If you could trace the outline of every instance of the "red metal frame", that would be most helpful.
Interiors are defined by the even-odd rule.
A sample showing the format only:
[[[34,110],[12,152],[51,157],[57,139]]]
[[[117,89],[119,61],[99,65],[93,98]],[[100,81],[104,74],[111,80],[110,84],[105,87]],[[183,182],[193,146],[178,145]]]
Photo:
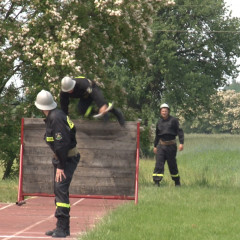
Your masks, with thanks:
[[[138,122],[137,125],[137,142],[136,157],[136,168],[135,183],[135,204],[139,203],[138,202],[138,187],[139,171],[139,159],[140,143],[140,122]]]
[[[135,197],[123,196],[114,196],[108,195],[110,196],[104,195],[76,195],[70,194],[69,197],[72,198],[85,198],[102,199],[107,199],[124,200],[135,200]],[[22,196],[32,196],[49,197],[55,197],[55,195],[54,194],[38,193],[23,193]]]
[[[136,162],[135,183],[135,196],[120,196],[114,195],[116,196],[96,195],[72,195],[70,194],[69,198],[87,198],[102,199],[106,199],[127,200],[135,200],[135,204],[139,203],[138,202],[138,189],[139,169],[139,159],[140,139],[140,123],[137,123],[137,139],[136,158]],[[55,195],[54,194],[38,193],[23,193],[22,187],[23,179],[23,154],[24,148],[23,144],[24,132],[24,119],[22,119],[21,128],[21,137],[20,158],[19,178],[18,193],[18,200],[17,204],[21,205],[21,202],[23,202],[25,196],[33,196],[50,197],[54,197]]]
[[[23,146],[24,130],[24,118],[22,118],[21,123],[21,137],[20,154],[20,162],[19,173],[19,177],[18,194],[18,203],[24,200],[24,196],[22,190],[23,174],[23,150],[24,152]]]

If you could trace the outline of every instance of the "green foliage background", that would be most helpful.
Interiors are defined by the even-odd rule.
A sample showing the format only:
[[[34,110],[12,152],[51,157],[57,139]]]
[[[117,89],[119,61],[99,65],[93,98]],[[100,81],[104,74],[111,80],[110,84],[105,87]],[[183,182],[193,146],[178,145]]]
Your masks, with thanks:
[[[14,170],[13,165],[14,160],[18,158],[19,147],[20,125],[21,117],[38,117],[42,115],[34,106],[36,95],[43,88],[52,92],[57,102],[59,102],[60,79],[66,75],[84,75],[99,82],[107,100],[112,101],[122,110],[127,120],[141,120],[142,131],[141,136],[141,151],[143,156],[148,156],[152,154],[153,129],[159,117],[159,107],[162,102],[169,102],[172,114],[178,114],[186,120],[185,128],[191,130],[192,122],[198,118],[198,132],[211,132],[206,119],[197,116],[201,114],[208,117],[208,113],[214,112],[217,117],[221,115],[221,107],[208,100],[217,92],[220,87],[224,87],[229,77],[235,78],[238,73],[236,60],[240,55],[240,20],[236,18],[231,18],[223,0],[175,0],[173,4],[166,4],[165,0],[160,2],[147,0],[126,1],[119,5],[114,0],[103,5],[102,1],[97,8],[96,1],[83,1],[80,5],[75,1],[32,1],[2,0],[0,4],[0,27],[1,31],[0,40],[0,113],[2,117],[0,121],[1,145],[0,162],[6,170],[4,177],[9,177]],[[20,88],[13,86],[6,88],[12,77],[20,78],[23,84]],[[72,106],[73,117],[79,117]]]

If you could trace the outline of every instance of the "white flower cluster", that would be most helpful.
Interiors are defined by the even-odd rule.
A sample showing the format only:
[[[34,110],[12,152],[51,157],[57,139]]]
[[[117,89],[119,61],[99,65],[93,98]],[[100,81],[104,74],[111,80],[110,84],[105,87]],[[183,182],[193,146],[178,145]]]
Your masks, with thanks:
[[[49,1],[45,2],[46,10],[41,12],[39,7],[41,0],[30,1],[27,8],[26,17],[27,21],[21,21],[20,31],[15,31],[2,29],[1,32],[5,32],[10,45],[4,49],[2,47],[0,54],[8,62],[12,62],[18,58],[22,61],[34,66],[34,68],[45,69],[43,79],[52,86],[59,81],[59,72],[66,71],[73,75],[86,73],[95,75],[97,78],[99,73],[104,71],[103,65],[113,56],[116,51],[121,52],[137,63],[143,60],[150,65],[150,61],[145,57],[146,43],[152,36],[152,32],[150,26],[152,23],[152,18],[160,0],[137,0],[133,1],[115,0],[95,0],[93,5],[86,1],[82,1],[80,5],[78,0],[71,0]],[[136,59],[131,56],[136,54]],[[78,13],[82,11],[83,15]]]
[[[110,16],[114,16],[118,17],[123,15],[122,9],[121,9],[124,4],[124,0],[95,0],[94,2],[96,9],[97,9],[101,12],[105,12],[106,13]]]
[[[217,112],[213,109],[209,112],[205,111],[204,107],[199,107],[199,114],[192,123],[190,127],[192,129],[197,129],[202,127],[201,124],[205,123],[209,129],[217,129],[218,132],[226,133],[240,133],[240,94],[234,90],[229,90],[225,91],[218,91],[217,94],[212,96],[210,99],[215,107],[219,101],[223,107]],[[186,120],[181,116],[181,112],[178,112],[178,116],[183,124]],[[192,109],[187,109],[190,111]]]

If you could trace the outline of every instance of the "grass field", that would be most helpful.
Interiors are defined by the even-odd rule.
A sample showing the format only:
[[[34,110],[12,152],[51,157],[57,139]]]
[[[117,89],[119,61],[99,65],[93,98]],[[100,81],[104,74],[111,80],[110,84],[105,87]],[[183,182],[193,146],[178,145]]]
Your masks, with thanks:
[[[175,188],[169,174],[168,168],[166,166],[164,181],[161,187],[155,187],[152,183],[152,173],[155,161],[153,160],[140,160],[139,199],[139,203],[136,207],[132,201],[122,206],[104,218],[102,222],[96,226],[94,230],[79,238],[82,240],[114,240],[157,240],[235,240],[240,239],[239,225],[240,209],[240,165],[239,161],[240,157],[240,147],[239,149],[240,136],[224,135],[186,135],[185,148],[183,152],[178,153],[178,162],[182,185],[182,188]]]
[[[164,180],[159,188],[154,186],[152,182],[152,173],[155,163],[154,159],[140,159],[139,197],[139,201],[138,205],[134,205],[134,201],[130,201],[117,209],[103,219],[93,230],[78,238],[84,240],[159,240],[236,240],[240,239],[240,233],[239,229],[240,221],[240,150],[239,146],[240,140],[240,136],[224,135],[186,135],[185,140],[185,148],[183,152],[179,152],[177,157],[182,186],[181,188],[175,188],[167,167],[165,173]],[[0,181],[0,201],[7,202],[15,202],[17,198],[17,180]]]
[[[0,202],[10,202],[8,203],[16,202],[17,200],[18,183],[18,179],[14,178],[15,179],[2,180],[3,172],[1,166],[0,167]]]

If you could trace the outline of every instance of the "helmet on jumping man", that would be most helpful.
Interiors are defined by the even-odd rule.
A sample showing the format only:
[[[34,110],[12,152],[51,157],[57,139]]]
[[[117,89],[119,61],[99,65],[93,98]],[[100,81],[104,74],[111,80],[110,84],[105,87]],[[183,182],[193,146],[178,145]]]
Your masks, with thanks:
[[[63,92],[67,92],[73,90],[74,86],[75,88],[76,81],[74,80],[70,77],[67,76],[63,78],[61,82],[61,88]]]
[[[38,109],[43,110],[52,110],[56,108],[57,107],[57,103],[54,100],[50,92],[49,92],[45,90],[41,90],[41,92],[39,92],[36,98],[35,105]]]

